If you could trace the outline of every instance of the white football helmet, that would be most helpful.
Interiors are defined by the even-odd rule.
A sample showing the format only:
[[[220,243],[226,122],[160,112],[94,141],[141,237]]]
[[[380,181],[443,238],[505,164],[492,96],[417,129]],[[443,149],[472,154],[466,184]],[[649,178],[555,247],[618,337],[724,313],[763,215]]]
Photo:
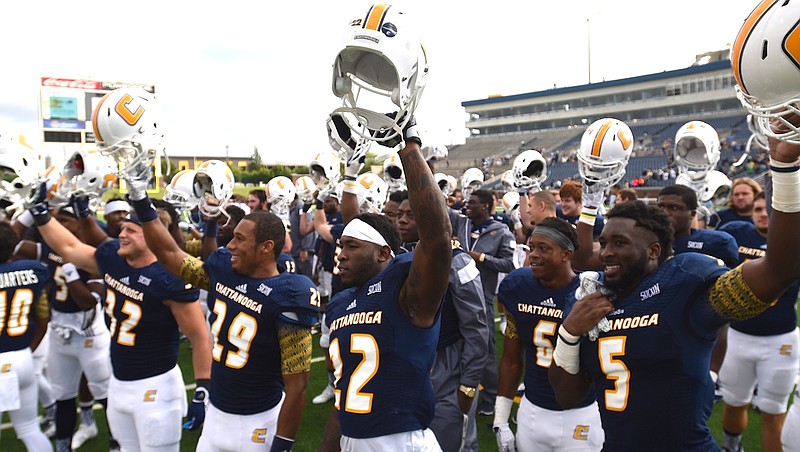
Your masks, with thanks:
[[[521,153],[515,158],[511,169],[516,189],[528,189],[541,186],[547,178],[547,168],[546,161],[540,152],[535,150],[526,150]]]
[[[234,176],[231,170],[224,161],[217,160],[209,160],[204,162],[197,167],[193,183],[193,194],[199,201],[198,208],[205,215],[211,217],[222,215],[228,216],[224,208],[229,202],[232,195],[235,181]]]
[[[267,201],[270,205],[270,211],[281,218],[288,220],[289,208],[291,202],[295,199],[296,191],[295,184],[287,176],[277,176],[270,179],[266,186],[267,197]]]
[[[48,192],[47,197],[48,201],[51,206],[61,206],[66,204],[69,199],[68,189],[61,187],[67,184],[67,178],[62,173],[63,168],[55,165],[51,165],[43,172],[41,176],[46,182],[46,188]]]
[[[383,142],[400,135],[416,109],[424,87],[424,79],[428,69],[427,60],[420,35],[414,19],[405,15],[399,6],[382,3],[378,3],[369,7],[365,15],[351,20],[344,48],[336,56],[333,66],[332,89],[334,95],[342,99],[342,106],[334,111],[342,114],[351,130],[366,139]],[[371,132],[386,132],[384,137],[376,139]],[[384,112],[396,112],[393,119]]]
[[[699,203],[709,206],[720,207],[724,206],[728,202],[732,188],[732,182],[725,174],[717,170],[711,170],[702,179],[692,179],[689,174],[683,173],[678,175],[675,181],[676,185],[682,185],[687,186],[693,189],[697,195]]]
[[[624,177],[627,164],[632,152],[634,140],[631,130],[624,122],[613,118],[603,118],[592,123],[583,134],[580,146],[577,153],[579,171],[585,182],[604,184],[607,188],[617,183]]]
[[[317,186],[321,188],[332,188],[339,182],[341,174],[340,161],[339,155],[331,150],[324,150],[316,155],[309,165],[311,177]]]
[[[391,192],[405,190],[406,188],[405,174],[403,168],[401,160],[397,152],[392,152],[383,164],[383,178]]]
[[[117,162],[110,157],[99,152],[79,150],[73,153],[64,166],[62,175],[67,179],[60,185],[61,191],[69,189],[72,193],[62,193],[68,199],[70,194],[85,195],[91,198],[99,199],[110,188],[116,183],[118,174]]]
[[[121,174],[144,171],[144,166],[152,166],[156,159],[162,156],[166,158],[160,112],[153,94],[141,88],[135,87],[115,89],[101,98],[92,115],[92,124],[98,149],[118,162]]]
[[[35,163],[31,150],[25,147],[15,140],[9,139],[3,136],[0,140],[0,197],[15,207],[21,207],[22,200],[29,196],[38,181]]]
[[[674,160],[682,172],[687,172],[691,178],[697,180],[705,177],[707,173],[715,168],[720,158],[720,142],[718,134],[712,126],[702,121],[689,121],[678,130],[675,137]]]
[[[308,203],[313,202],[314,198],[313,199],[314,193],[317,189],[317,188],[313,180],[310,176],[301,176],[296,179],[295,184],[296,194],[304,203]]]
[[[190,169],[184,169],[175,174],[166,188],[166,192],[163,199],[171,204],[180,212],[190,211],[199,204],[200,200],[194,193],[194,181],[197,171]]]
[[[357,191],[357,196],[360,212],[365,213],[382,213],[388,194],[388,184],[377,175],[371,172],[367,172],[358,176],[356,180]]]
[[[788,115],[800,114],[800,73],[797,68],[800,57],[800,50],[792,44],[796,39],[797,27],[796,17],[800,17],[800,3],[796,2],[772,1],[762,0],[745,20],[736,37],[731,50],[731,64],[737,84],[736,89],[737,95],[743,106],[755,117],[757,126],[762,134],[800,145],[800,130],[784,118]],[[776,118],[783,127],[778,130],[774,129],[769,122]]]
[[[456,179],[452,176],[447,175],[443,173],[435,173],[434,176],[435,180],[443,194],[446,197],[450,196],[454,191],[457,187],[457,183]]]
[[[460,178],[460,184],[464,198],[469,198],[469,197],[473,191],[479,189],[483,183],[485,179],[483,172],[477,168],[473,167],[467,169]]]
[[[447,159],[449,154],[448,148],[443,145],[434,145],[432,146],[426,146],[421,149],[422,153],[426,161],[432,161],[434,162]]]

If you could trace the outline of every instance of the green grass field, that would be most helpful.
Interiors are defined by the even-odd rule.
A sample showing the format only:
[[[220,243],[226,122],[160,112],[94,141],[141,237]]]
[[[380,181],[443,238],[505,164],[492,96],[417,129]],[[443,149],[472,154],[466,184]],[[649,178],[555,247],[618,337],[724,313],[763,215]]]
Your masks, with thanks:
[[[315,360],[312,368],[307,400],[299,433],[294,450],[300,452],[316,451],[321,440],[325,422],[333,404],[313,405],[310,400],[325,387],[327,379],[323,360]],[[743,441],[745,450],[752,452],[761,451],[760,433],[761,423],[758,411],[750,410],[750,422]],[[78,450],[81,452],[96,452],[108,450],[107,436],[107,428],[101,411],[96,411],[95,416],[99,426],[100,434],[97,438],[89,441]],[[9,452],[24,451],[25,449],[21,442],[17,440],[7,416],[3,414],[2,434],[0,438],[0,451]],[[497,451],[494,435],[486,425],[492,422],[492,417],[478,416],[478,431],[480,451]],[[182,341],[179,359],[184,373],[184,380],[189,384],[194,380],[191,368],[191,357],[188,343]],[[717,441],[721,441],[722,434],[721,419],[722,403],[718,401],[715,405],[709,424]],[[184,431],[180,451],[193,451],[199,437],[199,432]],[[314,357],[322,358],[322,353],[315,339]],[[502,337],[497,335],[498,357],[502,352]]]

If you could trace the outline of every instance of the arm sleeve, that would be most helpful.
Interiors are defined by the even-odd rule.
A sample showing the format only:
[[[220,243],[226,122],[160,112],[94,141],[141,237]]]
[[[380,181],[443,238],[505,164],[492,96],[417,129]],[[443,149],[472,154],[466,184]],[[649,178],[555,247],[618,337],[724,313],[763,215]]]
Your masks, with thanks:
[[[310,328],[295,324],[286,323],[278,320],[277,325],[278,334],[281,353],[281,370],[282,374],[296,374],[310,371],[312,351],[312,337]]]
[[[768,307],[768,303],[761,301],[752,291],[744,280],[742,273],[742,264],[721,275],[709,289],[709,303],[714,312],[721,317],[730,321],[744,320],[753,317],[762,312]]]
[[[187,254],[181,263],[180,276],[183,280],[191,284],[196,288],[208,290],[210,289],[210,280],[201,260]]]

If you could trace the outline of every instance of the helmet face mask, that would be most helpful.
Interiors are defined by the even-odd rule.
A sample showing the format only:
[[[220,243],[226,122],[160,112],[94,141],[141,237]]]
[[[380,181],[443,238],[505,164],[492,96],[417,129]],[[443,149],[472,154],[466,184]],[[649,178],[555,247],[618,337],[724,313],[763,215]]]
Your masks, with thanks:
[[[451,195],[457,187],[457,182],[453,176],[450,176],[443,173],[435,173],[434,178],[437,184],[445,197],[445,198]]]
[[[338,154],[328,150],[318,153],[310,163],[309,166],[311,177],[317,187],[324,188],[333,188],[339,182],[341,174],[340,161]]]
[[[296,179],[295,184],[295,191],[297,196],[305,203],[309,203],[313,202],[314,198],[314,193],[317,189],[316,185],[313,180],[310,176],[301,176]]]
[[[374,173],[368,172],[358,176],[356,180],[358,204],[360,212],[365,213],[382,213],[388,194],[388,184],[382,179]]]
[[[163,133],[159,126],[160,114],[153,94],[141,88],[132,87],[128,88],[119,88],[108,93],[99,101],[92,115],[92,124],[98,148],[103,154],[110,156],[117,161],[121,172],[128,173],[135,169],[141,171],[140,166],[152,166],[155,160],[161,156],[166,157]]]
[[[415,111],[424,89],[424,78],[428,71],[427,60],[419,32],[412,21],[397,6],[386,4],[374,4],[369,7],[365,15],[351,21],[344,47],[336,56],[333,66],[332,92],[342,100],[342,106],[334,111],[340,113],[351,130],[366,139],[382,142],[395,138],[402,131]],[[374,132],[388,132],[379,139],[373,138]],[[387,116],[386,112],[395,112],[394,118]]]
[[[533,150],[526,150],[518,155],[515,159],[512,165],[511,174],[516,189],[528,189],[534,187],[539,187],[544,183],[547,178],[547,170],[546,161],[539,151]]]
[[[600,184],[607,188],[622,180],[625,174],[625,169],[633,148],[633,135],[628,126],[622,121],[612,118],[603,118],[592,123],[584,132],[577,155],[578,159],[578,169],[585,183]]]
[[[400,157],[396,152],[392,152],[383,164],[383,179],[387,184],[390,192],[398,191],[406,189],[406,184],[405,175]]]
[[[73,194],[78,195],[85,195],[91,198],[99,198],[116,183],[118,173],[117,164],[112,158],[99,152],[88,152],[81,150],[73,154],[64,166],[63,173],[65,180],[60,186],[65,199]],[[70,190],[72,193],[63,193],[64,190]]]

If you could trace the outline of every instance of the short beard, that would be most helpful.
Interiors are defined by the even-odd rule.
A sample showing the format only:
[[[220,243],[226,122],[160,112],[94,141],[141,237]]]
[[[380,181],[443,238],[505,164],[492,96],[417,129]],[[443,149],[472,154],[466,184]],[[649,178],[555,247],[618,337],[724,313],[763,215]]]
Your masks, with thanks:
[[[626,266],[619,278],[613,281],[606,279],[605,286],[615,292],[618,292],[627,289],[632,289],[637,280],[646,276],[647,266],[648,259],[646,255],[640,259],[627,265]]]

